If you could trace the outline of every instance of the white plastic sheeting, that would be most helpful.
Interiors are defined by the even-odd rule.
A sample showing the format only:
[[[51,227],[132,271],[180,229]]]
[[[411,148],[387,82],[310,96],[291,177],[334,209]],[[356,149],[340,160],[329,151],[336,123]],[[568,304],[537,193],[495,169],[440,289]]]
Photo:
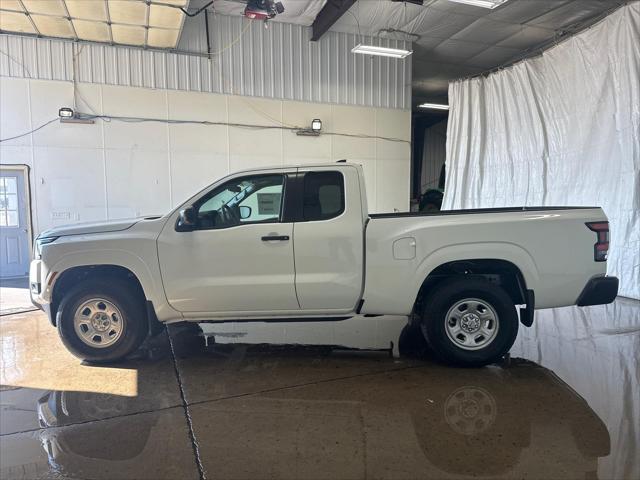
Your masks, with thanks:
[[[513,206],[555,205],[600,205],[607,214],[612,229],[608,273],[620,277],[620,295],[638,299],[640,295],[640,3],[635,2],[621,8],[588,30],[547,51],[542,55],[491,75],[452,83],[449,88],[450,113],[447,143],[447,176],[444,209]],[[571,239],[557,238],[553,242],[563,242]]]

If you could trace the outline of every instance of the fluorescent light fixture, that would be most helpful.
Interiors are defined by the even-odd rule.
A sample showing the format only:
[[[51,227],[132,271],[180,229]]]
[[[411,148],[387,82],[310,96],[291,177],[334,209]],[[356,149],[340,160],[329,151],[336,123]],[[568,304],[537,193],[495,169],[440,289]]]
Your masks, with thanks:
[[[452,2],[467,4],[470,5],[484,8],[493,9],[501,5],[508,0],[448,0]]]
[[[404,49],[400,49],[368,45],[359,44],[351,50],[353,54],[354,53],[369,55],[373,55],[390,57],[395,58],[404,58],[412,54],[412,51]]]
[[[442,104],[428,103],[424,103],[417,106],[420,108],[430,109],[443,110],[449,110],[449,105]]]

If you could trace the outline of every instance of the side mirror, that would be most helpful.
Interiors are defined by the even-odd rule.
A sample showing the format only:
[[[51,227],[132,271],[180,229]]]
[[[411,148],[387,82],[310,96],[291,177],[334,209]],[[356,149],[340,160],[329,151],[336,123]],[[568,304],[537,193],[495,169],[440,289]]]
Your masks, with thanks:
[[[176,226],[176,231],[191,231],[195,228],[196,224],[197,216],[195,208],[193,206],[189,206],[179,212],[178,220]]]
[[[252,208],[248,206],[239,206],[239,209],[240,219],[246,219],[250,217],[252,213]]]

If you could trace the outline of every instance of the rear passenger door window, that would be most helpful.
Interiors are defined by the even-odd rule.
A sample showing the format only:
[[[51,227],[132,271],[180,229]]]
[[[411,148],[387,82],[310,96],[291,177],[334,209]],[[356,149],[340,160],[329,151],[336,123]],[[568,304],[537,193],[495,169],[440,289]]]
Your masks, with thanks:
[[[344,212],[345,206],[345,196],[343,175],[339,172],[323,171],[317,172],[309,172],[305,174],[304,179],[303,210],[303,221],[317,221],[328,220],[339,216]]]

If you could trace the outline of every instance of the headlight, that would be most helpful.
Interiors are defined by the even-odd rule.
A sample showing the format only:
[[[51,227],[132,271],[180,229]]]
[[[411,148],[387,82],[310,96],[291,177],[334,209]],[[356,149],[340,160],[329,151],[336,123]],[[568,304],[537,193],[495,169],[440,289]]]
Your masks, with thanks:
[[[51,243],[58,239],[60,237],[47,237],[45,238],[36,238],[35,243],[35,250],[34,255],[35,259],[40,259],[42,254],[42,250],[43,246]]]

